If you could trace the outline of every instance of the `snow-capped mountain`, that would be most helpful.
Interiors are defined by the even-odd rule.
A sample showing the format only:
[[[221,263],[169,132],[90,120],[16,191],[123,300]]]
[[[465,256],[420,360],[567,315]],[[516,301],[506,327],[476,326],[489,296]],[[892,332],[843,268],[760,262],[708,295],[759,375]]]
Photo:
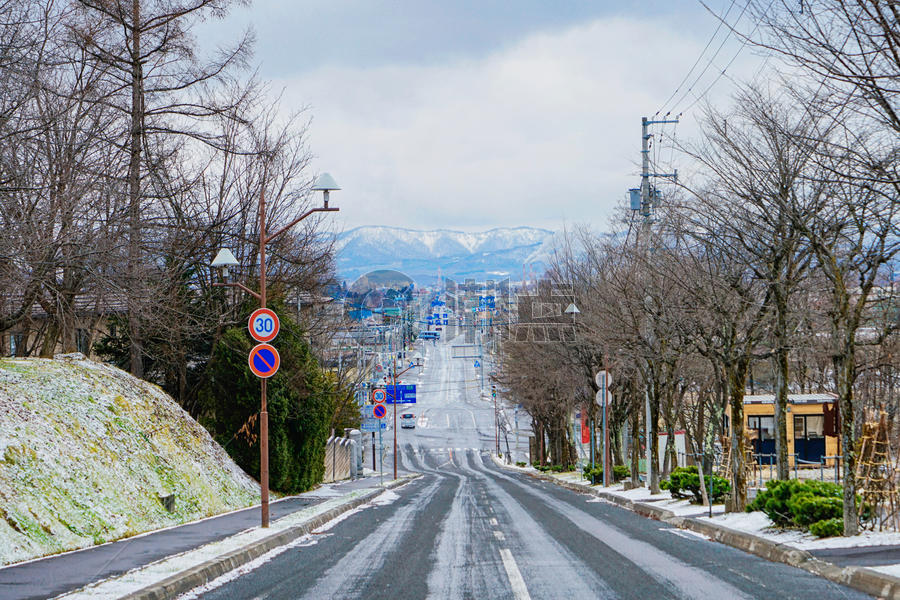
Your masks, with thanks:
[[[421,284],[427,284],[436,280],[439,269],[443,276],[462,281],[466,278],[491,279],[508,276],[515,279],[521,276],[523,264],[527,262],[530,270],[532,261],[527,260],[555,234],[549,230],[529,227],[497,228],[482,232],[466,232],[443,229],[424,231],[393,227],[367,226],[350,230],[339,235],[337,241],[337,264],[339,277],[351,282],[366,272],[383,269],[393,269],[405,273]],[[535,270],[541,270],[544,265],[534,265]]]

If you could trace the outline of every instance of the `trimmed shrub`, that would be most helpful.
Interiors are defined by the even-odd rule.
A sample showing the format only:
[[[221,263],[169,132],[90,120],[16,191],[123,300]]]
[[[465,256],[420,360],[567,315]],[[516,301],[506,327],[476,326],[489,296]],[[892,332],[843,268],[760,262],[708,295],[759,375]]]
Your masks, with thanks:
[[[678,467],[673,470],[668,479],[660,482],[660,488],[670,491],[673,497],[688,499],[695,503],[702,503],[702,497],[698,467],[694,465],[685,467]],[[712,502],[721,501],[730,491],[730,484],[727,479],[716,475],[712,475]],[[709,492],[710,482],[706,479],[704,482]]]
[[[629,477],[631,475],[629,466],[623,465],[614,465],[613,470],[614,480],[617,482]]]
[[[586,479],[590,479],[594,483],[602,483],[603,479],[603,468],[601,464],[595,464],[592,470],[590,463],[583,466],[583,475]],[[613,481],[616,482],[620,481],[625,478],[630,476],[630,469],[624,465],[614,465],[613,470]]]
[[[799,526],[805,528],[814,522],[842,515],[842,487],[831,482],[787,480],[788,481],[773,480],[766,483],[766,489],[759,492],[753,502],[749,503],[746,510],[750,512],[757,510],[764,512],[775,524],[781,527]]]
[[[794,496],[789,500],[788,504],[794,514],[794,523],[801,527],[808,527],[812,524],[821,521],[841,517],[843,510],[843,501],[839,498],[813,495],[809,493],[802,493]]]
[[[813,523],[809,527],[810,532],[818,537],[834,537],[843,535],[843,518],[830,518],[832,519],[823,520]]]
[[[834,483],[811,480],[802,482],[797,480],[781,481],[768,481],[765,491],[761,491],[753,502],[746,507],[748,512],[756,510],[762,511],[779,527],[796,527],[808,530],[815,535],[821,537],[829,537],[843,534],[843,510],[842,487]],[[860,506],[860,518],[865,521],[871,514],[871,508],[867,503]]]
[[[601,465],[597,464],[592,468],[590,464],[586,464],[583,468],[582,472],[584,477],[592,481],[592,483],[598,483],[602,482],[603,478],[603,469]]]

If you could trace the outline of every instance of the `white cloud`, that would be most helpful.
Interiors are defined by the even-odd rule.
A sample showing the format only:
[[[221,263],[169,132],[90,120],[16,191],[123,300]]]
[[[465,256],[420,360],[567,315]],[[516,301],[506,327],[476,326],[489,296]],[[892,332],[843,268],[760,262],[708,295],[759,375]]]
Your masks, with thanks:
[[[557,33],[534,35],[491,55],[431,66],[327,67],[306,72],[295,78],[275,82],[275,89],[285,88],[284,106],[311,106],[310,141],[317,169],[331,172],[344,189],[336,198],[345,227],[368,224],[479,229],[500,225],[560,226],[563,221],[605,223],[613,207],[637,181],[640,141],[640,116],[653,114],[678,83],[703,47],[709,32],[672,31],[667,24],[610,17]],[[743,61],[745,71],[759,62],[754,56]],[[735,51],[731,50],[718,59],[723,64]]]

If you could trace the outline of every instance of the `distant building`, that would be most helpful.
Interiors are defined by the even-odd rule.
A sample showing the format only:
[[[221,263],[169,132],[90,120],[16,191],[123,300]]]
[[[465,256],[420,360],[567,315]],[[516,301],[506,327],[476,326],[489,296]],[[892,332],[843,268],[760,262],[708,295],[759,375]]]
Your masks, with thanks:
[[[819,463],[827,456],[835,456],[839,454],[839,417],[836,409],[837,395],[830,393],[818,394],[788,394],[787,429],[789,464],[793,466],[796,458],[800,467],[805,463]],[[775,463],[775,434],[774,411],[775,396],[771,394],[763,395],[748,395],[744,397],[745,426],[750,434],[752,449],[757,461],[762,464]],[[832,464],[832,459],[827,459],[825,463]]]

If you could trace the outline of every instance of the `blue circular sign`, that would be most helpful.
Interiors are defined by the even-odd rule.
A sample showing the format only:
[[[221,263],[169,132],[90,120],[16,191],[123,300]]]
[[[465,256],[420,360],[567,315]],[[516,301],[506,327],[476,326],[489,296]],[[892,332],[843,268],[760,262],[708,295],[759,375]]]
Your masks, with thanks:
[[[381,419],[385,417],[387,413],[386,407],[382,404],[374,405],[373,412],[373,416],[376,418]]]
[[[276,349],[272,346],[268,344],[259,344],[252,349],[248,358],[248,363],[251,370],[254,374],[261,378],[268,378],[272,376],[277,372],[280,365],[280,357]]]

